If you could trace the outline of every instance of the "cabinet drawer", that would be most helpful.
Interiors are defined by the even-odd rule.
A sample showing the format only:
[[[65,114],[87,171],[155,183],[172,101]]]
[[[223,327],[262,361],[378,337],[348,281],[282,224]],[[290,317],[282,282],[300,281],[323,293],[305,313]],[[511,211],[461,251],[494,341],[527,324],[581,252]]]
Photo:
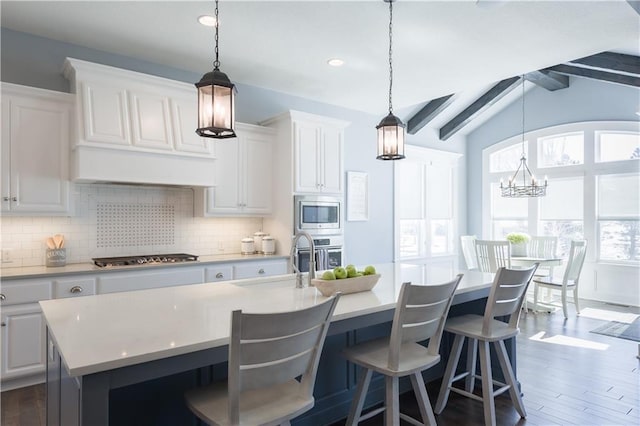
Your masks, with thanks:
[[[230,265],[220,265],[222,266],[205,267],[205,282],[211,282],[233,280],[233,267]]]
[[[234,268],[234,279],[239,279],[260,277],[284,274],[286,273],[286,262],[284,259],[283,261],[247,263],[238,264]]]
[[[125,273],[115,273],[105,274],[98,277],[97,290],[99,294],[146,289],[193,284],[199,284],[204,282],[203,268],[199,267],[193,268],[180,268],[165,269],[157,268],[154,272],[144,271]]]
[[[3,283],[1,290],[0,301],[2,306],[8,305],[30,303],[35,303],[41,300],[52,299],[51,281],[46,281],[40,281],[18,282],[5,284]]]
[[[54,298],[59,298],[76,297],[90,295],[94,295],[96,288],[96,279],[88,277],[86,278],[80,278],[65,280],[55,280],[53,291]]]

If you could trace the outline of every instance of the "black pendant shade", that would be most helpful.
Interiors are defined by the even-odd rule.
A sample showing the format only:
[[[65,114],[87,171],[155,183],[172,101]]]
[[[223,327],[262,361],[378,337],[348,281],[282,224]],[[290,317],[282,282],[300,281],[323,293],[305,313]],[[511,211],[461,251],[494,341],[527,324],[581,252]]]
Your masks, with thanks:
[[[391,113],[384,117],[376,128],[378,132],[378,148],[377,150],[378,154],[376,158],[382,160],[396,160],[405,158],[404,151],[404,147],[405,125],[400,119]]]
[[[237,136],[234,129],[235,125],[234,94],[235,86],[229,79],[226,74],[222,72],[216,67],[213,71],[206,73],[199,82],[195,85],[198,90],[198,127],[196,131],[200,136],[215,138],[232,138]]]

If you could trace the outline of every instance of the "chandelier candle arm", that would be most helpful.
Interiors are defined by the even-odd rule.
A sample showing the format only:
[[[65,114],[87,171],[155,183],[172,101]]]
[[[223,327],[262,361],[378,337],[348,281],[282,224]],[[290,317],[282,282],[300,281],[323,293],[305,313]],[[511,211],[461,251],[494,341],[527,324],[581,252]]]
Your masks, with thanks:
[[[525,151],[525,121],[524,98],[525,92],[524,88],[525,81],[524,74],[521,78],[522,82],[522,156],[519,164],[514,174],[509,178],[506,187],[501,178],[500,185],[501,196],[511,198],[538,197],[546,196],[546,192],[548,184],[547,176],[544,177],[544,186],[537,180],[527,165]],[[522,185],[518,185],[519,177],[519,173],[521,173]]]
[[[383,0],[389,4],[389,85],[388,98],[389,104],[388,113],[376,127],[377,131],[377,140],[378,144],[377,151],[377,159],[384,160],[396,160],[405,158],[404,153],[405,126],[403,122],[393,114],[392,98],[393,78],[392,53],[393,11],[393,2],[396,0]]]
[[[198,125],[196,132],[199,136],[220,139],[236,137],[235,128],[235,87],[226,74],[220,71],[219,50],[219,33],[218,0],[215,0],[215,59],[213,63],[214,69],[203,76],[199,82],[195,84],[198,91]]]

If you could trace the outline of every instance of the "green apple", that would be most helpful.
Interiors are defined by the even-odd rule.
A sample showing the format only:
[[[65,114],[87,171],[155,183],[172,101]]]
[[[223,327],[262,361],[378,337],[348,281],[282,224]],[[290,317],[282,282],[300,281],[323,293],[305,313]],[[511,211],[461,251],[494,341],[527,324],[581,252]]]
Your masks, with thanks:
[[[366,266],[363,272],[365,276],[366,275],[371,275],[376,274],[376,270],[374,266],[370,265],[368,266]]]
[[[337,278],[332,270],[328,270],[323,273],[322,278],[324,280],[334,280]]]
[[[364,273],[362,272],[357,272],[355,275],[355,277],[360,277],[364,275]]]
[[[347,276],[350,278],[355,277],[357,272],[357,271],[354,265],[348,265],[344,268],[347,272]]]
[[[336,279],[342,279],[347,278],[347,272],[345,268],[340,266],[333,269],[333,273],[335,274]]]

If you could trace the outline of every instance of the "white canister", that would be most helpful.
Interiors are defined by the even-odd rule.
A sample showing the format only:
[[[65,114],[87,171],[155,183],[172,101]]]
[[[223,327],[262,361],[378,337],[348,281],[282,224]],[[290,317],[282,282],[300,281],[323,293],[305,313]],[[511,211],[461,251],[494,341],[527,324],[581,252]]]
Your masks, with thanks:
[[[256,231],[253,236],[254,248],[256,252],[261,253],[263,252],[262,242],[264,237],[268,235],[267,233],[260,231]]]
[[[252,238],[248,237],[241,239],[241,254],[252,254],[255,252],[254,241]]]
[[[267,235],[263,237],[262,242],[262,252],[266,255],[270,255],[275,254],[275,247],[276,243],[274,237],[270,236],[271,235]]]

